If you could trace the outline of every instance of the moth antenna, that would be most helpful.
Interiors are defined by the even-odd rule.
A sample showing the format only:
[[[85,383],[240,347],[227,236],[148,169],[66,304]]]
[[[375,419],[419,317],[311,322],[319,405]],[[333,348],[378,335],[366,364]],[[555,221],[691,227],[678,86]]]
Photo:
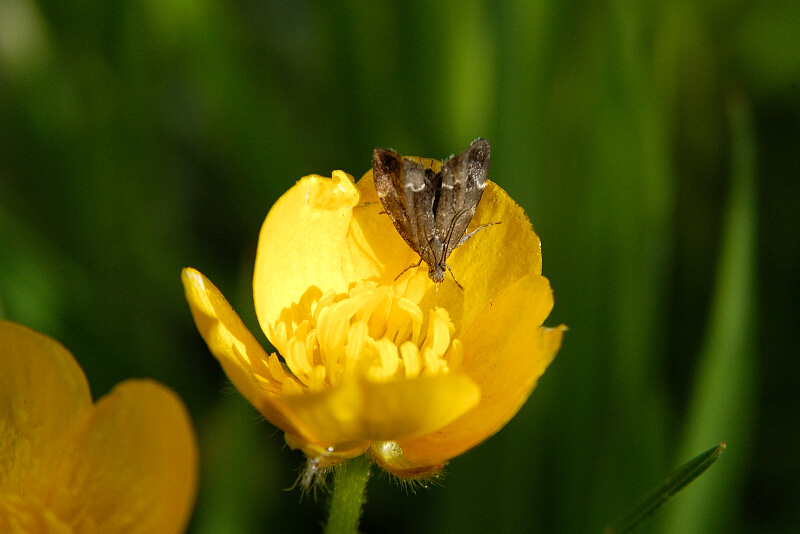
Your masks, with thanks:
[[[487,227],[492,225],[501,224],[501,222],[493,222],[482,225],[473,231],[463,237],[456,245],[454,249],[460,246],[466,242],[470,238],[480,230]]]

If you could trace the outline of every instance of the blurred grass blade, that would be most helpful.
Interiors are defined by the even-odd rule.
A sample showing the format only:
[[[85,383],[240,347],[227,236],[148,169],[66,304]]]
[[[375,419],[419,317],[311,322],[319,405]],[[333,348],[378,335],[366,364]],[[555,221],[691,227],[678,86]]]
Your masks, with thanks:
[[[753,440],[755,412],[757,404],[758,364],[756,291],[757,235],[756,144],[751,112],[745,99],[732,94],[728,106],[731,141],[731,185],[724,221],[718,274],[716,280],[708,329],[698,362],[679,455],[686,458],[709,443],[724,439],[734,447],[723,464],[682,493],[676,506],[671,506],[665,515],[664,532],[684,532],[725,533],[735,529],[741,519],[737,516]]]
[[[622,534],[630,532],[644,520],[666,503],[676,494],[707,470],[719,457],[726,447],[725,441],[695,457],[681,467],[655,491],[643,501],[641,505],[615,527],[606,530],[605,534]]]

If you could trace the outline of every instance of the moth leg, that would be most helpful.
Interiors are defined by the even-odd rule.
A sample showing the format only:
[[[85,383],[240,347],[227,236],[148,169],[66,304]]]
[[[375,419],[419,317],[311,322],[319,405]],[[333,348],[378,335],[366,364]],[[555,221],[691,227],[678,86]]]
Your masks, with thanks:
[[[454,249],[462,245],[480,230],[487,227],[492,225],[501,224],[501,222],[493,222],[482,225],[473,231],[461,238],[453,249]]]
[[[447,244],[451,243],[453,238],[453,233],[460,218],[464,215],[469,215],[469,211],[465,209],[457,213],[453,218],[449,226],[444,242]],[[458,244],[449,249],[447,256],[449,256],[449,252],[452,252],[458,245]],[[464,227],[464,232],[466,229],[466,224]],[[467,219],[467,226],[469,222]]]
[[[412,268],[419,267],[423,261],[421,257],[420,256],[420,261],[415,264],[410,265],[400,272],[394,280],[396,281],[398,279],[407,271]]]
[[[460,284],[456,278],[454,273],[449,265],[450,264],[445,263],[446,269],[450,272],[453,277],[453,279],[457,286],[463,291],[464,291],[464,287]],[[437,285],[437,290],[438,288],[438,283]]]

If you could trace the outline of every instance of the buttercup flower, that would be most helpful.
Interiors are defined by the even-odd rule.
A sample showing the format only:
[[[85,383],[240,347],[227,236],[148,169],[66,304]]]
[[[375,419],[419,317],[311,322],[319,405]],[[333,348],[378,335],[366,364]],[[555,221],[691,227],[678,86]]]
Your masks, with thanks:
[[[126,380],[93,405],[85,375],[69,352],[55,340],[14,323],[0,320],[0,533],[177,533],[185,530],[195,498],[198,454],[193,430],[183,402],[167,388],[150,380]]]
[[[267,215],[260,234],[254,276],[254,301],[259,324],[279,353],[268,354],[245,327],[217,288],[197,270],[185,269],[181,278],[197,327],[233,384],[271,423],[284,431],[287,444],[302,451],[321,468],[369,452],[382,467],[401,477],[421,477],[437,472],[451,459],[496,433],[520,409],[560,346],[564,327],[541,327],[554,304],[548,280],[541,276],[540,242],[522,209],[499,187],[489,181],[469,230],[489,222],[502,222],[485,229],[453,252],[448,261],[464,290],[449,277],[438,287],[428,278],[426,264],[397,276],[419,259],[398,234],[377,197],[371,170],[356,185],[350,175],[335,170],[332,177],[306,176],[280,198]],[[439,161],[422,159],[438,171]]]

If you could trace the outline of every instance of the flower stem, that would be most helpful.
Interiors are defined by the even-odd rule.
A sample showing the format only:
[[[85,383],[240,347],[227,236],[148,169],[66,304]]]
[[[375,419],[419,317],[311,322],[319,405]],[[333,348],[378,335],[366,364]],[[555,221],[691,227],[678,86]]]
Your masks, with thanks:
[[[325,534],[357,534],[360,519],[362,506],[365,501],[365,491],[372,463],[368,454],[363,455],[346,461],[337,467],[334,473],[334,482],[331,496],[328,519],[324,530]]]

